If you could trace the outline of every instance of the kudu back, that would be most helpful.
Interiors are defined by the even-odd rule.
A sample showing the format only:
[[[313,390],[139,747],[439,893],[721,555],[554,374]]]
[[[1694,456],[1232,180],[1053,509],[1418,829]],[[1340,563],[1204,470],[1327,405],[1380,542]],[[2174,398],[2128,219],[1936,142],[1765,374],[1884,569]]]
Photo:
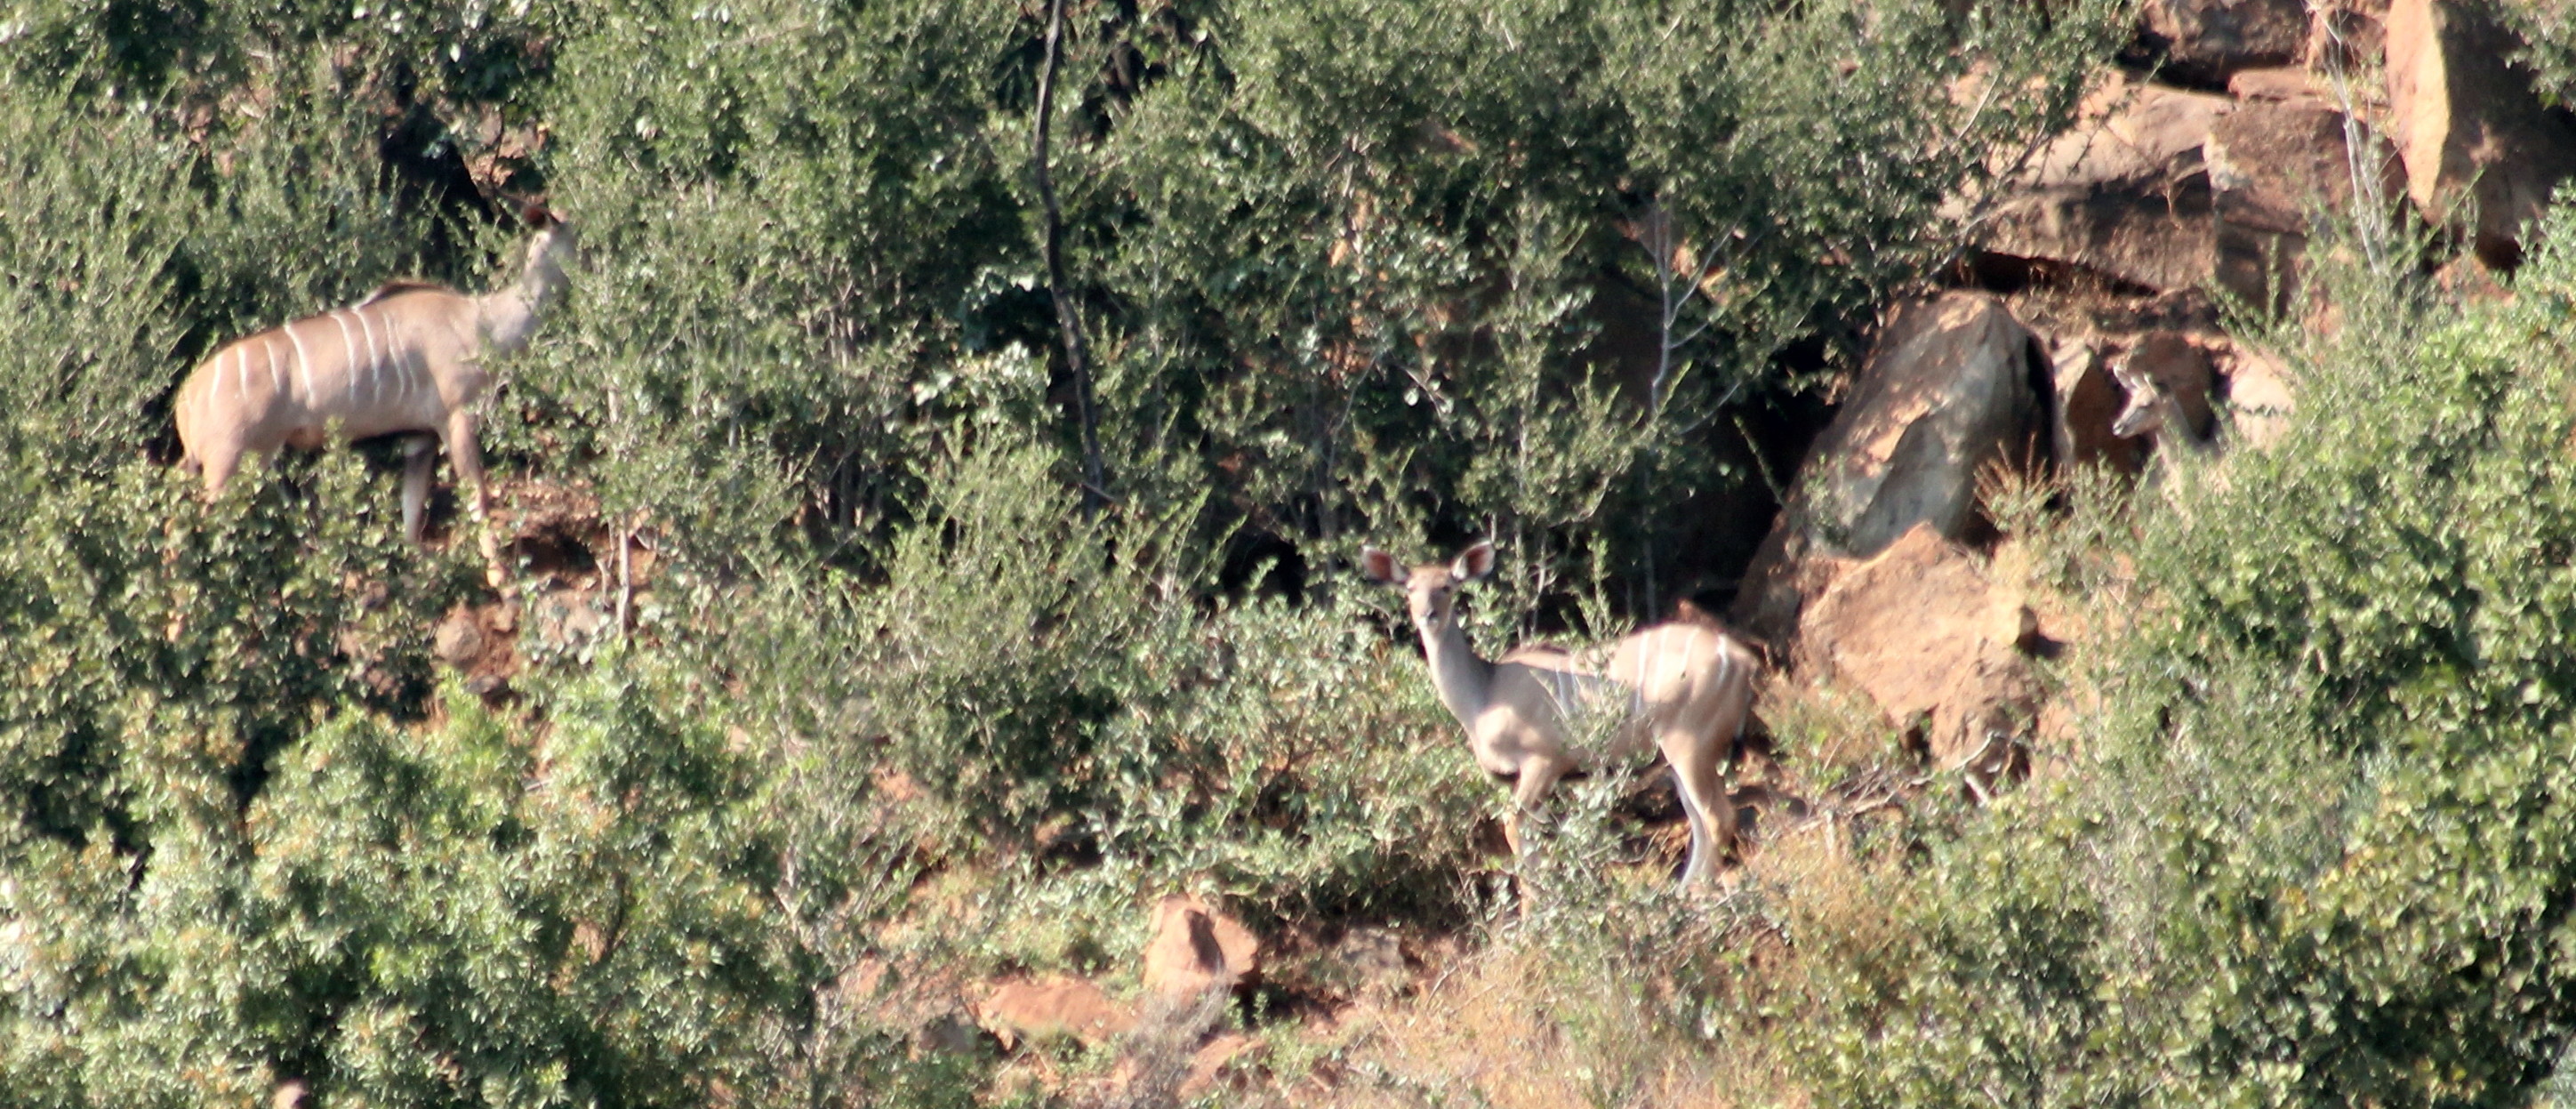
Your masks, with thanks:
[[[1651,747],[1661,751],[1674,772],[1690,833],[1691,851],[1681,881],[1689,886],[1710,878],[1718,856],[1733,850],[1735,825],[1725,778],[1733,747],[1750,713],[1760,662],[1753,650],[1713,626],[1670,622],[1637,631],[1617,641],[1604,666],[1591,667],[1578,655],[1551,648],[1520,648],[1491,663],[1475,653],[1457,619],[1455,596],[1463,585],[1491,574],[1497,557],[1490,542],[1479,542],[1450,562],[1404,568],[1388,553],[1370,547],[1361,553],[1364,577],[1405,590],[1440,699],[1465,730],[1478,765],[1496,776],[1514,777],[1515,810],[1505,828],[1516,854],[1523,848],[1520,829],[1558,779],[1570,771],[1633,761]],[[1618,713],[1605,744],[1592,748],[1579,741],[1577,722],[1592,711]]]
[[[391,282],[355,305],[296,320],[225,344],[187,376],[173,403],[185,467],[201,473],[208,498],[219,495],[248,452],[320,447],[331,437],[347,440],[411,432],[402,498],[406,538],[420,541],[432,463],[431,438],[443,440],[460,481],[473,485],[471,512],[482,528],[481,545],[495,587],[504,579],[488,522],[489,498],[477,441],[477,406],[491,388],[486,359],[522,349],[577,258],[574,227],[539,210],[529,215],[535,225],[517,281],[479,296],[421,282]]]

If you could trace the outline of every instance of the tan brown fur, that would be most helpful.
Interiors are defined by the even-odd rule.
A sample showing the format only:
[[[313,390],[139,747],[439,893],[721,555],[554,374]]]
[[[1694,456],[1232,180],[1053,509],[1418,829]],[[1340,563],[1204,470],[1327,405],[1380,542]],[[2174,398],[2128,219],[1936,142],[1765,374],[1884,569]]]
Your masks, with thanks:
[[[1475,655],[1456,619],[1455,594],[1464,584],[1491,574],[1495,557],[1491,543],[1478,543],[1450,563],[1403,568],[1383,550],[1363,550],[1363,576],[1404,590],[1442,702],[1463,725],[1478,766],[1498,776],[1515,777],[1515,811],[1505,828],[1516,854],[1523,848],[1520,828],[1559,778],[1574,770],[1631,761],[1651,746],[1661,751],[1674,771],[1693,842],[1682,880],[1689,885],[1710,878],[1718,855],[1732,849],[1734,824],[1725,783],[1727,761],[1751,708],[1759,658],[1748,647],[1713,626],[1690,622],[1664,623],[1619,639],[1603,666],[1554,647],[1522,647],[1491,663]],[[1604,746],[1589,750],[1579,742],[1568,718],[1605,709],[1621,716]]]
[[[247,453],[404,433],[426,433],[410,443],[403,495],[406,536],[419,541],[430,466],[429,435],[444,441],[459,479],[473,486],[472,512],[479,522],[488,515],[488,494],[477,442],[477,406],[491,388],[486,359],[524,347],[544,306],[559,289],[575,251],[572,227],[555,221],[533,236],[517,283],[474,297],[432,283],[391,281],[355,305],[296,320],[225,344],[191,373],[177,392],[174,409],[185,465],[201,474],[209,498],[219,495]],[[481,544],[495,585],[502,582],[498,554],[487,525]]]

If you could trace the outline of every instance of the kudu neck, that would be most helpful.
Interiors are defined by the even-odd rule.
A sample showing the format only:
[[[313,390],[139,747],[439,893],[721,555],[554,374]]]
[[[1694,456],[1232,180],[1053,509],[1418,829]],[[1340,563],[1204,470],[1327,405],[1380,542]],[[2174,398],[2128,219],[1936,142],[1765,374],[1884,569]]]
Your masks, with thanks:
[[[531,242],[520,276],[515,282],[477,299],[487,342],[499,354],[517,351],[527,343],[543,313],[567,281],[560,256],[550,247],[550,240],[543,236]]]
[[[1444,705],[1462,721],[1471,720],[1482,712],[1488,700],[1494,664],[1476,655],[1454,611],[1443,620],[1418,623],[1434,685]]]

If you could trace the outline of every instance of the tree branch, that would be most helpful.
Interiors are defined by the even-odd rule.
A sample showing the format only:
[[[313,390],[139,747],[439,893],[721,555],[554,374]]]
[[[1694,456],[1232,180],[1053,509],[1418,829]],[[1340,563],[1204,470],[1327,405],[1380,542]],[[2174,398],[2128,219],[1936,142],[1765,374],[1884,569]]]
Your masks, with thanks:
[[[1086,516],[1097,511],[1108,499],[1097,430],[1096,404],[1079,307],[1067,285],[1061,250],[1062,223],[1049,165],[1049,147],[1055,85],[1061,60],[1065,0],[1049,0],[1044,62],[1037,89],[1034,131],[1034,174],[1043,209],[1042,250],[1069,374],[1073,380],[1084,472],[1083,505]]]

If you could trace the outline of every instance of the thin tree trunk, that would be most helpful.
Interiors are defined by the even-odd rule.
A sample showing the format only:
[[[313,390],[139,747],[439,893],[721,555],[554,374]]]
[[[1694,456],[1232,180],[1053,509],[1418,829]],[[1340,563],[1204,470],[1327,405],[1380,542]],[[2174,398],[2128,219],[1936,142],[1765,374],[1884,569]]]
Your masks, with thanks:
[[[1044,62],[1037,89],[1034,137],[1034,170],[1043,210],[1043,255],[1069,373],[1073,379],[1084,471],[1083,506],[1088,515],[1108,499],[1098,439],[1096,407],[1082,323],[1077,304],[1067,284],[1061,253],[1062,224],[1048,161],[1054,89],[1061,58],[1065,0],[1050,0]]]

